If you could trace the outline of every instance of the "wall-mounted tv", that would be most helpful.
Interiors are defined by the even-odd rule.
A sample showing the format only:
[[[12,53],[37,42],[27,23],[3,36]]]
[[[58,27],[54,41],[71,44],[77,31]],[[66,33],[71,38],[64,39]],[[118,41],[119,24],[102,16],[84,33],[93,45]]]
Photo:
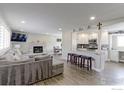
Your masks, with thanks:
[[[12,32],[11,39],[11,41],[20,42],[26,42],[27,38],[27,35],[25,34],[14,32]]]

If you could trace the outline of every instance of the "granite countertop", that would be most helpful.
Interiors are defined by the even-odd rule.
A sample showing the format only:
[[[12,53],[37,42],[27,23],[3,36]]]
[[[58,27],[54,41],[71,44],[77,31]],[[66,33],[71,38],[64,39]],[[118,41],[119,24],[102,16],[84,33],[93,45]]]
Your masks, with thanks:
[[[98,49],[93,50],[91,49],[85,49],[81,48],[76,50],[78,52],[83,52],[92,53],[98,55],[100,55],[99,51],[98,50]],[[105,54],[103,53],[107,50],[101,50],[101,53]]]
[[[120,50],[114,49],[109,51],[113,51],[122,52],[124,52],[124,50]]]
[[[85,49],[80,49],[82,48],[78,49],[75,51],[80,52],[84,52],[91,53],[98,54],[98,50]]]

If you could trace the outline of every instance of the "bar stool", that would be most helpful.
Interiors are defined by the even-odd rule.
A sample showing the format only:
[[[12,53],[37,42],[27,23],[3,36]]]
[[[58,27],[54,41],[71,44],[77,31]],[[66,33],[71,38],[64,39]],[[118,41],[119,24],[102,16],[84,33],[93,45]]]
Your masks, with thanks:
[[[73,64],[74,63],[75,55],[74,53],[68,53],[67,58],[67,64],[69,62]]]
[[[78,68],[80,66],[81,60],[81,55],[78,55],[77,62]]]
[[[67,63],[71,61],[71,55],[73,54],[69,53],[68,52],[67,59]]]
[[[86,56],[82,55],[80,55],[80,61],[79,65],[80,67],[84,67],[85,63]]]
[[[87,70],[92,70],[92,62],[93,58],[91,57],[86,56],[82,55],[81,54],[78,62],[79,65],[78,66],[82,67],[80,68],[85,68],[86,66]]]
[[[92,70],[92,57],[90,57],[86,56],[86,61],[87,59],[86,63],[87,61],[86,67],[87,65],[87,70]]]
[[[92,70],[92,63],[96,60],[92,57],[90,57],[89,61],[90,59],[90,70]]]
[[[77,65],[78,63],[78,62],[80,55],[76,54],[74,54],[74,64]]]
[[[70,60],[71,64],[75,64],[76,56],[75,58],[76,54],[72,53],[71,56],[71,62]]]

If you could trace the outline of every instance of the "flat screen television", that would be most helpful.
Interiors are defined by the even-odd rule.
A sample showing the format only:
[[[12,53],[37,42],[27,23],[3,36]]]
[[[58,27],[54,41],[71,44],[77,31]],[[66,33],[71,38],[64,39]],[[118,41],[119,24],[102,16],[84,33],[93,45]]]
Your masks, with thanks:
[[[11,39],[11,41],[20,42],[26,42],[27,38],[27,35],[25,34],[20,33],[12,32]]]

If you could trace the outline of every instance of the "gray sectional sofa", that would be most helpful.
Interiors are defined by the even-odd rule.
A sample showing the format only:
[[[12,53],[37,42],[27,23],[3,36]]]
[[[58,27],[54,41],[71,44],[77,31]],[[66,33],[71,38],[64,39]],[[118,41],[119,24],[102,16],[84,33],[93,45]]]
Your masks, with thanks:
[[[50,78],[56,75],[63,73],[64,68],[63,70],[64,65],[63,63],[55,64],[53,66],[53,57],[52,57],[49,55],[44,56],[38,55],[40,56],[33,56],[29,58],[31,59],[27,59],[22,61],[14,61],[12,62],[0,60],[0,85],[27,85],[32,84],[39,81]]]

